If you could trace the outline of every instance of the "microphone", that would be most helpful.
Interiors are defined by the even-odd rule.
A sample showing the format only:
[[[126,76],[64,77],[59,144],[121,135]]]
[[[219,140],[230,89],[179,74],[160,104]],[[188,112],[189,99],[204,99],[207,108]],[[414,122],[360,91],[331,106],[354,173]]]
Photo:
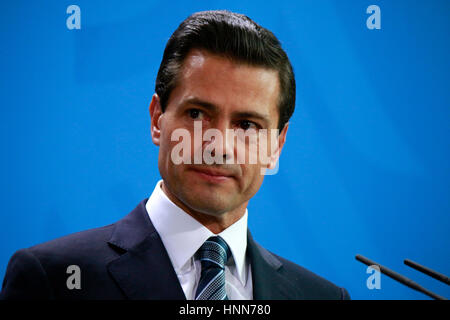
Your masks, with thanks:
[[[444,297],[440,296],[421,286],[417,283],[406,277],[392,270],[373,261],[359,254],[355,256],[356,260],[357,260],[369,266],[373,266],[374,265],[379,267],[380,271],[384,274],[397,281],[413,289],[423,293],[431,297],[436,300],[448,300]]]
[[[404,264],[411,267],[436,279],[447,284],[448,285],[450,285],[450,281],[449,277],[443,274],[437,272],[429,268],[419,264],[411,260],[407,259],[404,259]]]

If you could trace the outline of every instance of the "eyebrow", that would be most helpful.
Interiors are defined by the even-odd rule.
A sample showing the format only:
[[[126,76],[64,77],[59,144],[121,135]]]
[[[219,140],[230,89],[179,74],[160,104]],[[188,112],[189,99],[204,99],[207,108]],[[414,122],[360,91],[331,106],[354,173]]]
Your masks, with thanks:
[[[254,111],[236,111],[232,113],[232,116],[238,118],[246,118],[257,119],[263,122],[268,127],[270,123],[270,117],[267,115]],[[186,105],[188,104],[200,106],[212,112],[219,113],[219,107],[216,105],[212,103],[196,98],[190,98],[186,100],[184,104]]]

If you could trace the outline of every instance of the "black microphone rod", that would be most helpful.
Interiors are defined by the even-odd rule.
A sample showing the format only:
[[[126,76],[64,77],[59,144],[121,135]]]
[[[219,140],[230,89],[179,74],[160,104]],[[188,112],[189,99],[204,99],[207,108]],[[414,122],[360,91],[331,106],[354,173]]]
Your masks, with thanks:
[[[435,271],[429,268],[419,264],[411,260],[405,258],[404,263],[404,264],[413,268],[419,271],[428,275],[433,278],[445,283],[450,286],[450,281],[449,277],[445,275]]]
[[[432,292],[426,289],[410,279],[405,277],[398,273],[371,260],[365,257],[358,254],[355,257],[357,260],[369,266],[373,266],[374,265],[379,267],[380,271],[384,274],[397,281],[413,289],[423,293],[437,300],[447,300],[447,299]]]

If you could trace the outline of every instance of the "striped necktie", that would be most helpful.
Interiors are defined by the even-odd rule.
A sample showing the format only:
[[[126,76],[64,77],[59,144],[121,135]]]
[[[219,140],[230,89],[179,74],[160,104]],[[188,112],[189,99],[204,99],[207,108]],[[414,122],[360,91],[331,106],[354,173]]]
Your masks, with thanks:
[[[231,257],[231,252],[226,242],[220,236],[214,236],[207,239],[197,252],[202,266],[200,280],[197,289],[195,297],[196,300],[228,300],[225,289],[225,265],[229,257]]]

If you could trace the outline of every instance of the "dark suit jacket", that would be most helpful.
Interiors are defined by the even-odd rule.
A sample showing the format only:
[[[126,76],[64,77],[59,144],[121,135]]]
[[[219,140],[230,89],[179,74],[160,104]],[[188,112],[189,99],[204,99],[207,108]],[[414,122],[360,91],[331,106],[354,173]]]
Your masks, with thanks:
[[[103,227],[76,233],[25,249],[21,249],[14,254],[9,262],[0,295],[0,299],[63,299],[67,300],[82,299],[185,299],[183,291],[164,246],[147,213],[144,199],[133,211],[116,223]],[[253,282],[253,295],[255,300],[260,299],[350,299],[347,291],[295,264],[271,253],[256,243],[248,232],[247,253],[251,263]],[[66,282],[69,276],[66,269],[71,265],[79,266],[81,273],[81,289],[68,289]]]

